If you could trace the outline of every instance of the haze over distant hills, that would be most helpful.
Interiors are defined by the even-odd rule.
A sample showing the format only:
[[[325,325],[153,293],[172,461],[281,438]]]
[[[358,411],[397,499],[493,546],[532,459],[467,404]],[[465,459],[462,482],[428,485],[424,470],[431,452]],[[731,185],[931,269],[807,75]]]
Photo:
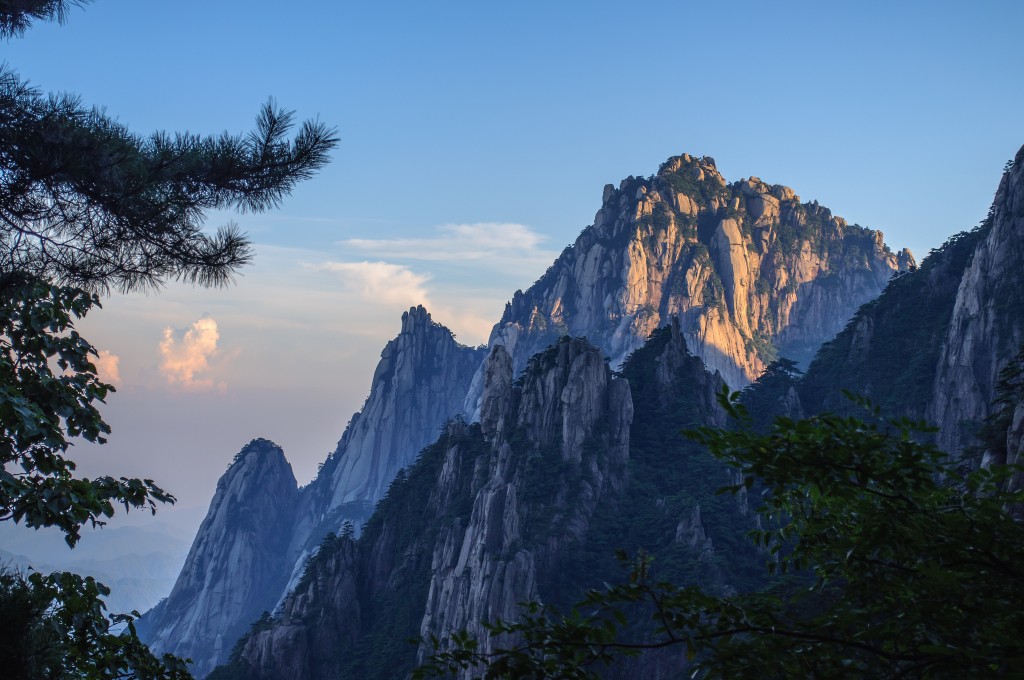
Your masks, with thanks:
[[[112,589],[106,601],[111,612],[145,611],[153,606],[169,592],[184,561],[191,538],[177,526],[156,520],[140,526],[119,526],[95,530],[83,529],[82,539],[74,550],[70,550],[59,532],[52,530],[33,531],[11,523],[0,523],[0,562],[22,570],[32,569],[45,573],[64,570],[93,576]]]

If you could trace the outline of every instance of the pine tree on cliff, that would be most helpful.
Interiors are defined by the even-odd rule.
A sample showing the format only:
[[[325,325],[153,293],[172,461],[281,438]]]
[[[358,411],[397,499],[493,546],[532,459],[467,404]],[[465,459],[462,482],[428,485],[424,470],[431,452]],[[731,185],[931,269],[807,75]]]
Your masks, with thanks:
[[[75,463],[64,455],[75,437],[102,444],[110,431],[96,407],[114,389],[100,380],[93,361],[97,351],[74,330],[74,322],[99,303],[98,293],[152,289],[171,279],[207,286],[225,285],[252,256],[249,240],[232,224],[208,235],[203,228],[207,210],[231,208],[257,212],[276,207],[298,182],[310,177],[325,164],[336,141],[335,131],[316,121],[303,122],[292,138],[293,115],[268,102],[258,114],[255,130],[245,135],[199,136],[187,133],[139,135],[71,95],[46,95],[31,87],[5,65],[0,65],[0,424],[0,520],[20,521],[31,527],[57,526],[73,548],[83,524],[99,524],[119,506],[152,508],[175,498],[149,480],[103,477],[90,480],[74,477]],[[0,573],[0,599],[5,619],[23,618],[25,622],[0,648],[0,668],[12,677],[189,678],[184,662],[169,655],[158,661],[138,639],[129,616],[108,615],[102,599],[110,591],[93,579],[68,573],[20,575]],[[0,0],[0,38],[20,37],[35,20],[65,21],[68,10],[88,0]],[[111,625],[127,624],[122,634],[114,634]]]

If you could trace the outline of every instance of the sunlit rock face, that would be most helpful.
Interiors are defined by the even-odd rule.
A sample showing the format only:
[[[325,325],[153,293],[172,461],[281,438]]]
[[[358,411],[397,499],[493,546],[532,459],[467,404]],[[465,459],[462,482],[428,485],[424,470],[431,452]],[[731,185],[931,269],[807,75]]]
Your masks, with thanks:
[[[755,177],[730,184],[718,171],[713,160],[685,155],[670,158],[653,177],[624,179],[617,189],[608,184],[594,221],[531,288],[515,294],[490,336],[490,345],[505,344],[519,370],[532,355],[562,335],[585,336],[606,353],[614,367],[673,316],[679,317],[688,347],[736,390],[748,384],[779,354],[806,363],[820,344],[838,332],[857,308],[878,295],[893,274],[915,266],[909,251],[893,252],[884,244],[882,234],[847,222],[816,202],[802,203],[791,188],[766,183]],[[482,378],[479,374],[465,406],[468,414],[478,415]]]
[[[235,641],[261,613],[284,586],[291,563],[288,551],[299,494],[295,477],[280,448],[266,440],[256,439],[242,449],[218,483],[214,498],[171,594],[144,617],[139,632],[157,653],[168,652],[195,659],[193,673],[200,678],[226,659]]]

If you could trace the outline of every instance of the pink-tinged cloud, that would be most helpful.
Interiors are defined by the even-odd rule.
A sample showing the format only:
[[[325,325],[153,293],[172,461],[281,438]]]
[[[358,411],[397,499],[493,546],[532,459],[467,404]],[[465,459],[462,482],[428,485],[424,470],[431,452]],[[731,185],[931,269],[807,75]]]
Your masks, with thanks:
[[[164,329],[160,350],[162,357],[160,369],[169,384],[181,387],[186,390],[207,390],[215,388],[222,389],[226,387],[223,382],[217,383],[208,374],[211,368],[209,360],[217,354],[217,345],[219,338],[217,323],[213,318],[205,317],[195,321],[179,340],[170,326]]]
[[[107,350],[100,350],[97,357],[94,357],[92,363],[96,366],[99,379],[116,387],[120,387],[121,383],[121,377],[119,371],[119,367],[120,357],[111,353]]]

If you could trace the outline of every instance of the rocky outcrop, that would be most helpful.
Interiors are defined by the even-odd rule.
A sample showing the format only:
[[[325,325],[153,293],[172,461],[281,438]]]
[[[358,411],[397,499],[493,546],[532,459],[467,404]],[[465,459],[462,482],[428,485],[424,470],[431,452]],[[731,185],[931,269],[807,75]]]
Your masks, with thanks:
[[[815,202],[803,203],[789,187],[767,184],[755,177],[729,185],[710,159],[685,155],[669,159],[654,177],[624,179],[617,189],[608,184],[595,220],[530,289],[516,293],[490,336],[490,345],[505,344],[520,370],[530,356],[562,335],[585,336],[602,349],[616,366],[670,318],[679,317],[690,349],[737,390],[752,381],[778,353],[806,362],[820,344],[838,332],[858,307],[878,295],[893,273],[914,267],[910,252],[892,253],[884,244],[881,233],[849,224]],[[478,375],[466,405],[467,414],[478,414],[482,376]]]
[[[992,413],[999,372],[1016,353],[1024,340],[1024,238],[1024,146],[1000,181],[990,215],[991,227],[987,235],[978,245],[960,284],[948,332],[944,341],[933,390],[936,397],[929,412],[930,418],[941,426],[939,446],[951,451],[959,450],[970,443],[979,423]]]
[[[140,621],[140,634],[156,653],[168,652],[195,659],[192,674],[202,678],[216,665],[226,660],[235,641],[274,599],[284,586],[291,564],[287,552],[298,499],[297,483],[281,449],[268,440],[256,439],[242,449],[218,483],[214,498],[171,594]]]
[[[489,358],[485,391],[488,417],[482,425],[450,424],[437,442],[424,450],[418,462],[396,480],[357,543],[349,537],[328,538],[272,621],[256,627],[244,641],[227,672],[240,672],[248,678],[401,677],[414,662],[414,653],[403,654],[402,640],[419,633],[444,635],[464,626],[484,637],[480,621],[516,617],[520,603],[535,596],[538,574],[556,570],[565,545],[583,536],[595,507],[604,496],[621,491],[625,482],[632,407],[628,383],[613,378],[599,351],[584,341],[567,338],[531,362],[521,382],[512,383],[511,362],[503,347],[495,347]],[[383,666],[369,660],[376,644],[386,644],[391,655]]]
[[[490,439],[493,461],[488,481],[475,495],[472,512],[466,524],[444,527],[433,552],[430,587],[420,632],[424,639],[464,629],[477,637],[485,653],[509,641],[489,636],[483,622],[517,619],[522,602],[536,598],[537,572],[556,569],[566,544],[583,539],[596,504],[603,495],[623,490],[633,409],[628,382],[612,379],[600,351],[581,340],[566,338],[549,350],[533,358],[524,375],[521,393],[502,390],[511,378],[511,362],[503,346],[495,346],[485,368],[490,379],[484,389],[484,403],[498,406],[487,411],[503,415],[482,421],[484,436]],[[504,421],[514,413],[514,428]]]
[[[486,355],[484,348],[469,348],[458,344],[450,330],[432,320],[426,309],[419,305],[403,315],[401,333],[385,346],[372,380],[370,394],[362,410],[353,417],[339,444],[314,484],[330,490],[325,512],[353,503],[371,506],[382,497],[399,469],[412,463],[417,453],[430,442],[448,419],[459,413],[472,378]]]

